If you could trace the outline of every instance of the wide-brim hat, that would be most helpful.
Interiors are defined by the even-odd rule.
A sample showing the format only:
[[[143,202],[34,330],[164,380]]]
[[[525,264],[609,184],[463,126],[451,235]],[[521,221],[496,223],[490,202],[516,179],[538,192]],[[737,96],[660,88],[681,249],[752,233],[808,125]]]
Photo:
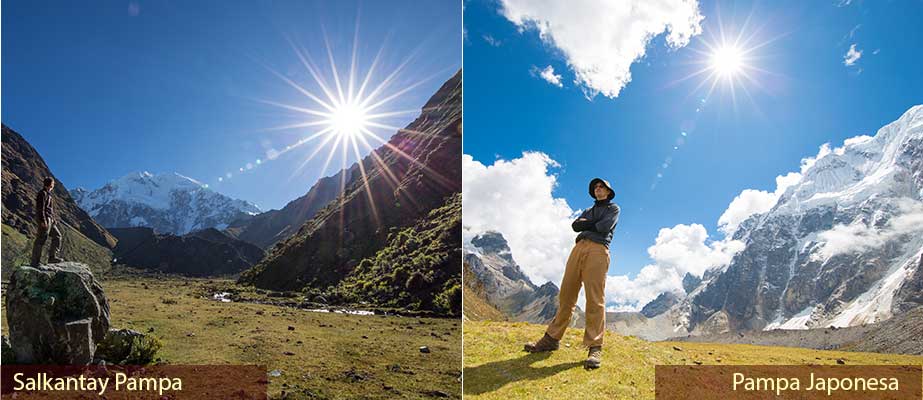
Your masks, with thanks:
[[[598,177],[591,180],[589,184],[589,194],[591,198],[596,199],[594,192],[594,188],[595,184],[599,182],[603,183],[610,193],[607,199],[611,201],[614,197],[614,191],[608,181]]]

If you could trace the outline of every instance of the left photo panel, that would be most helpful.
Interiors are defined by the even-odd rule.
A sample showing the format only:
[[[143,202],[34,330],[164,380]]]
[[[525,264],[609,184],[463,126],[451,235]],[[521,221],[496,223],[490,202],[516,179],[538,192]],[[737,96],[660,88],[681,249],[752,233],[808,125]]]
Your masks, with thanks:
[[[462,398],[461,286],[462,4],[458,1],[412,1],[148,2],[27,2],[3,0],[2,5],[2,346],[2,394],[27,398],[285,398]]]

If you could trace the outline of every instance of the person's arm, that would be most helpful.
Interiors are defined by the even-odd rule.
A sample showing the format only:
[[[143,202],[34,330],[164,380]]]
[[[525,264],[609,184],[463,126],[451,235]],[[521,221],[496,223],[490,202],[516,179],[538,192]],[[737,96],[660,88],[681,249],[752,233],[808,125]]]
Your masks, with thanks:
[[[572,227],[575,232],[580,232],[594,229],[594,222],[590,221],[585,218],[579,218],[572,223]]]
[[[35,206],[35,216],[36,220],[41,227],[47,224],[46,221],[45,205],[46,201],[44,191],[39,191],[36,197]]]
[[[587,218],[587,209],[572,223],[572,229],[576,232],[580,232],[593,229],[594,223]]]
[[[610,231],[614,228],[618,221],[620,210],[619,206],[614,206],[607,209],[605,214],[603,216],[599,221],[595,222],[593,229],[597,232],[601,233],[605,233]]]

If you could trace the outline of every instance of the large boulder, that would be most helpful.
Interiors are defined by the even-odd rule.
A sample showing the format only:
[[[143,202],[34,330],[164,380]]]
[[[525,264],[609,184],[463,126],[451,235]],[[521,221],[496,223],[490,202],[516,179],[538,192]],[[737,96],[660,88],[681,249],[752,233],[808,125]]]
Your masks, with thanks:
[[[14,357],[17,363],[32,364],[89,364],[93,359],[97,342],[103,339],[109,330],[110,316],[109,305],[102,288],[84,263],[65,262],[37,267],[22,266],[15,268],[11,277],[6,297],[7,320]]]

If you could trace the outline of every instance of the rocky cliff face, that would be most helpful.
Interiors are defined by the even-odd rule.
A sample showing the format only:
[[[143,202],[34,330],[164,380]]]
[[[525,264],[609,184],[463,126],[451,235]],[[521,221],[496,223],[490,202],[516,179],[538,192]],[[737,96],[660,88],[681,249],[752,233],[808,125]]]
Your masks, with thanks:
[[[387,245],[389,229],[410,226],[433,210],[446,204],[447,198],[461,190],[461,70],[456,75],[444,84],[423,108],[420,116],[396,134],[383,146],[361,161],[366,172],[366,178],[354,174],[346,184],[344,191],[338,198],[319,211],[293,235],[275,246],[270,254],[258,265],[241,276],[241,281],[265,288],[296,291],[305,287],[326,288],[338,284],[356,268],[361,260],[372,255]]]
[[[102,225],[108,228],[141,227],[151,227],[158,233],[169,233],[181,235],[194,231],[210,228],[224,229],[233,221],[252,216],[260,212],[259,208],[252,204],[241,200],[232,199],[209,189],[203,184],[195,180],[176,173],[155,175],[147,172],[129,174],[106,184],[101,188],[91,191],[78,188],[71,192],[77,203]]]
[[[671,292],[664,292],[643,307],[640,312],[642,315],[648,318],[652,318],[665,312],[680,301],[679,295]]]
[[[213,228],[194,232],[181,236],[169,234],[156,234],[151,228],[137,227],[133,228],[114,228],[110,230],[120,240],[114,251],[117,263],[137,267],[159,271],[194,276],[210,276],[234,274],[253,266],[264,256],[263,251],[255,245],[241,241]]]
[[[27,260],[37,226],[33,220],[35,195],[42,187],[43,178],[53,175],[42,157],[24,138],[7,126],[2,125],[2,191],[3,253],[4,267],[13,262]],[[65,237],[62,249],[62,256],[70,260],[82,261],[95,267],[109,264],[109,250],[115,247],[116,239],[76,204],[68,192],[64,184],[56,179],[56,185],[53,192],[58,221],[63,222],[59,228]]]
[[[486,232],[473,237],[464,244],[464,262],[479,281],[479,290],[489,303],[513,320],[540,323],[547,323],[552,319],[557,311],[558,301],[557,297],[559,290],[554,283],[548,282],[541,286],[535,286],[515,262],[505,239],[499,232]]]
[[[332,176],[322,178],[303,196],[290,202],[280,210],[271,210],[254,216],[241,219],[231,223],[227,231],[240,239],[257,245],[266,249],[294,234],[302,225],[314,217],[317,212],[341,194],[346,182],[350,182],[357,174],[359,169],[358,163],[348,168],[343,170]]]

